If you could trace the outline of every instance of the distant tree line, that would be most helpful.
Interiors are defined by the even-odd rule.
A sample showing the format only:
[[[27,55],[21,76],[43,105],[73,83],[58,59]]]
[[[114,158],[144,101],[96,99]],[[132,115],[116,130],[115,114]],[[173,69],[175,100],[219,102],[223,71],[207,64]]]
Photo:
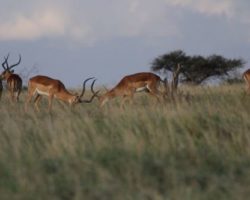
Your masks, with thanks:
[[[163,55],[161,55],[153,60],[151,68],[152,71],[159,72],[167,75],[169,73],[171,74],[176,71],[177,67],[180,66],[179,79],[180,82],[190,83],[195,85],[200,84],[212,78],[221,78],[230,77],[230,75],[238,69],[244,66],[244,60],[240,59],[229,59],[224,57],[220,55],[213,55],[205,57],[200,55],[196,55],[192,56],[186,55],[186,53],[181,50],[177,50]]]

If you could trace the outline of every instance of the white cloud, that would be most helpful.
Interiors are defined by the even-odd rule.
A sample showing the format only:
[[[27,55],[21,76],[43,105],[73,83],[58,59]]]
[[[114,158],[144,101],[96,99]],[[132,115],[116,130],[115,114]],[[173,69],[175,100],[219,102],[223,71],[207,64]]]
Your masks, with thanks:
[[[69,37],[75,40],[82,40],[89,36],[88,35],[90,30],[88,26],[81,20],[72,17],[71,14],[75,10],[63,4],[59,6],[47,2],[41,3],[41,1],[33,5],[30,1],[26,8],[25,6],[22,8],[17,8],[5,13],[0,15],[0,40],[4,41],[13,40],[34,40],[44,38],[48,38]],[[74,22],[77,21],[78,23]]]
[[[97,37],[99,38],[104,36],[105,37],[153,37],[170,36],[178,34],[177,25],[170,15],[171,12],[167,12],[165,4],[162,0],[153,1],[151,0],[129,0],[125,1],[117,1],[105,11],[101,11],[101,16],[100,23],[96,26],[92,26],[94,30],[100,30],[93,33],[101,33]],[[100,28],[98,26],[101,24]]]
[[[34,2],[30,0],[18,7],[16,1],[11,2],[17,6],[13,10],[0,12],[0,40],[33,40],[43,38],[61,37],[76,40],[85,43],[119,37],[148,37],[152,38],[156,37],[166,37],[181,34],[179,29],[181,25],[180,21],[184,18],[188,12],[196,12],[202,15],[220,17],[227,19],[232,19],[239,22],[250,24],[250,15],[246,6],[241,1],[227,0],[125,0],[112,0],[102,1],[96,0],[88,1],[76,0],[72,1],[60,0],[56,0],[52,2],[48,0],[37,0]],[[174,13],[179,11],[184,12],[179,14]]]
[[[39,0],[34,3],[31,2],[27,3],[27,8],[23,2],[22,7],[14,9],[10,13],[6,12],[0,21],[0,40],[31,40],[43,38],[62,37],[78,40],[84,43],[91,41],[95,41],[107,39],[115,37],[131,37],[150,36],[150,37],[176,34],[177,30],[174,23],[166,17],[164,6],[164,2],[161,0],[154,1],[150,0],[130,0],[126,1],[120,0],[111,0],[104,2],[93,0],[92,2],[84,1],[73,1],[69,3],[63,0],[57,3],[48,1],[43,2]]]
[[[0,29],[0,40],[30,40],[37,39],[43,37],[47,37],[54,36],[63,35],[65,31],[65,18],[62,13],[58,12],[57,11],[49,9],[42,12],[36,13],[37,12],[30,14],[32,15],[22,15],[20,14],[18,15],[6,22],[1,22]]]

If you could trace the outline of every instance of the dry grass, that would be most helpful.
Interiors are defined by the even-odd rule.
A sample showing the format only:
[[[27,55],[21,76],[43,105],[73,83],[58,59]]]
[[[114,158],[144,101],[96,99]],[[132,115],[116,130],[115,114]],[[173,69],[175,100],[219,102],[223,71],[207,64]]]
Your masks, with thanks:
[[[17,105],[11,105],[5,95],[1,102],[0,109],[1,114],[0,121],[0,199],[64,199],[103,199],[160,199],[247,199],[250,194],[250,119],[250,96],[243,97],[243,85],[203,88],[183,88],[184,92],[189,92],[192,97],[191,101],[169,102],[163,105],[155,105],[153,101],[142,96],[137,97],[135,105],[127,106],[122,113],[116,101],[112,102],[103,110],[99,109],[96,101],[91,104],[79,105],[72,110],[66,105],[57,102],[53,103],[53,111],[50,115],[46,110],[47,102],[43,100],[41,112],[36,114],[31,106],[29,112],[24,114],[24,93],[21,97],[21,102]]]

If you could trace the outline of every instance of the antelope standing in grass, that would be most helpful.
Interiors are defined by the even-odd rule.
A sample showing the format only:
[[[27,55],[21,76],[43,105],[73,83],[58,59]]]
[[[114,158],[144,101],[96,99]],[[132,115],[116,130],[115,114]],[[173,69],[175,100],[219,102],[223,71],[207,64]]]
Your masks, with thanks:
[[[20,64],[21,60],[21,55],[19,55],[19,60],[17,63],[10,66],[9,65],[8,63],[9,53],[2,64],[2,66],[4,70],[1,74],[1,76],[0,74],[1,80],[6,80],[7,84],[7,89],[9,93],[10,98],[12,102],[16,101],[16,103],[19,99],[19,96],[21,92],[22,88],[22,80],[18,74],[14,74],[14,72],[13,68],[18,65]]]
[[[39,75],[30,79],[28,83],[28,90],[26,102],[25,109],[27,112],[27,107],[33,96],[35,96],[34,103],[36,110],[39,111],[39,109],[38,105],[40,100],[41,100],[42,96],[47,96],[48,98],[49,105],[48,106],[48,110],[51,111],[53,98],[58,99],[68,103],[71,107],[72,106],[78,103],[91,103],[94,98],[95,97],[96,97],[99,91],[95,92],[94,93],[93,87],[96,80],[96,79],[92,82],[91,86],[91,90],[93,94],[89,100],[83,100],[82,97],[84,96],[85,90],[85,86],[87,82],[88,81],[95,78],[90,78],[86,79],[83,83],[83,87],[82,91],[80,95],[76,94],[71,94],[65,87],[63,83],[59,80],[54,79],[46,76]]]
[[[165,83],[158,75],[148,72],[141,72],[123,77],[120,81],[115,87],[110,90],[109,90],[104,94],[100,96],[98,96],[100,104],[100,107],[102,107],[110,100],[116,97],[122,97],[121,107],[124,107],[123,106],[126,101],[130,101],[131,102],[135,93],[138,92],[144,91],[151,95],[152,96],[158,100],[156,101],[160,101],[160,97],[161,97],[165,94],[159,90],[160,84],[162,83],[166,84]]]

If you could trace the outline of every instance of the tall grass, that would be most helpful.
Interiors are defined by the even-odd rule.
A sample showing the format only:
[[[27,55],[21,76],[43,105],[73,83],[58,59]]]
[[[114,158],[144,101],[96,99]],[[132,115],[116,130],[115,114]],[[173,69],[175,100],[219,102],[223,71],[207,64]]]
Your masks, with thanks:
[[[54,101],[52,114],[46,111],[47,101],[41,101],[41,112],[37,114],[30,105],[28,113],[24,112],[24,93],[21,98],[21,102],[15,105],[11,104],[5,95],[0,104],[0,199],[34,199],[38,200],[49,199],[75,200],[82,199],[144,199],[240,199],[247,199],[250,194],[250,97],[243,95],[243,85],[206,88],[202,87],[192,88],[183,88],[184,92],[189,92],[192,98],[188,101],[167,102],[161,105],[156,105],[154,101],[140,94],[133,105],[127,105],[123,112],[116,101],[111,102],[101,111],[96,101],[91,104],[83,104],[70,109],[67,105]]]

